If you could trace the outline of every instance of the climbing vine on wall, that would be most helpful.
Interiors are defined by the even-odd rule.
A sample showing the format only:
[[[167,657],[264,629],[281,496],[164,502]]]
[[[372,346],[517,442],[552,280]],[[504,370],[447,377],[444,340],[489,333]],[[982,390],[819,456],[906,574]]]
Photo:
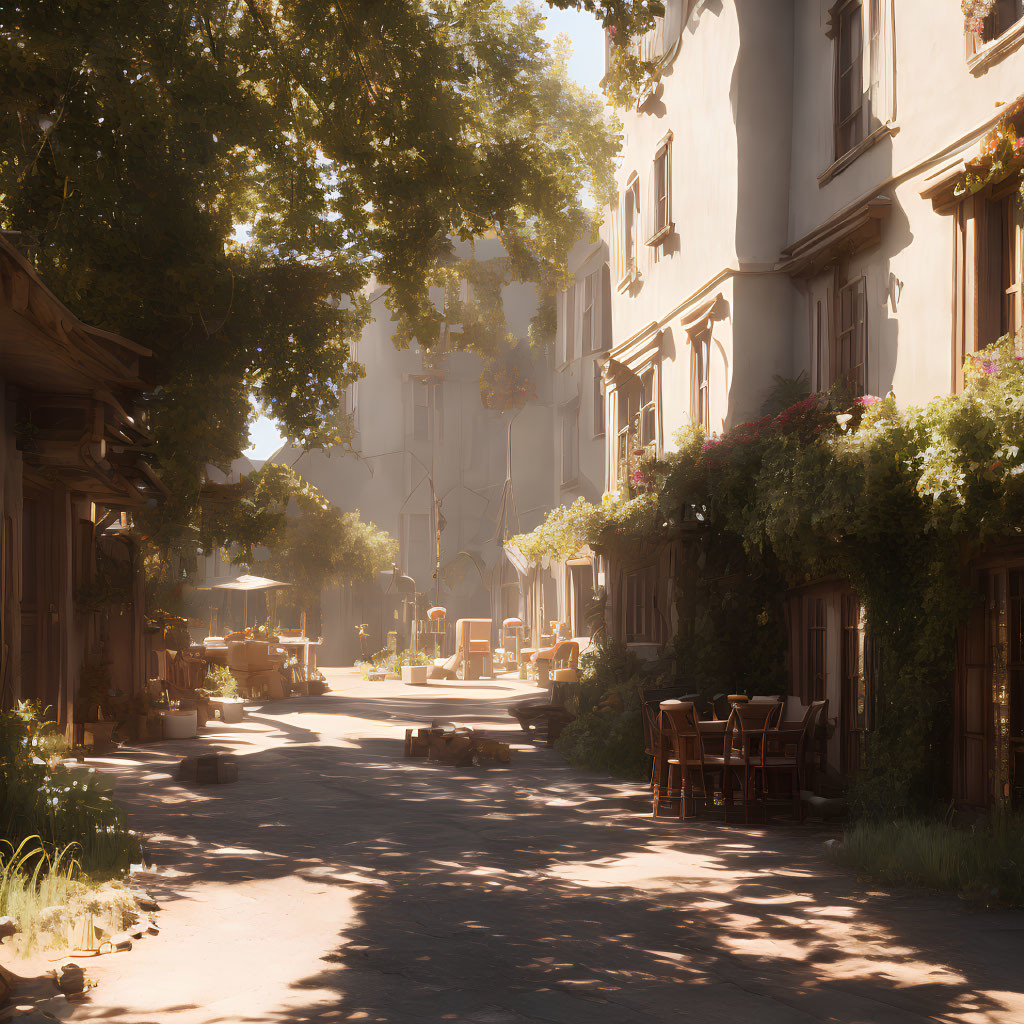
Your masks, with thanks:
[[[579,539],[599,548],[619,541],[619,555],[629,557],[622,529],[633,543],[677,541],[684,553],[676,595],[690,588],[691,606],[680,609],[679,670],[729,673],[729,651],[743,645],[749,677],[778,676],[786,654],[784,631],[779,628],[781,602],[788,589],[826,576],[847,579],[863,601],[877,654],[875,726],[868,740],[865,766],[853,787],[854,804],[863,815],[894,816],[931,807],[947,796],[956,629],[973,600],[963,575],[970,558],[986,544],[1024,537],[1024,358],[1008,336],[967,361],[963,393],[935,399],[924,407],[900,409],[893,399],[846,395],[838,390],[797,403],[778,415],[738,426],[723,437],[707,437],[691,429],[676,435],[678,450],[651,468],[658,480],[651,492],[631,500],[557,510],[519,545],[533,558],[562,555]]]

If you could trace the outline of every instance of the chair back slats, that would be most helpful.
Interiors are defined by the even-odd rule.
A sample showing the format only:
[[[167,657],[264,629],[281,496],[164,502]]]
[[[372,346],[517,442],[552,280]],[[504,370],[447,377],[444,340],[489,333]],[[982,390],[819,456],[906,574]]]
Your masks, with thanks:
[[[661,721],[668,726],[669,739],[674,757],[682,765],[702,764],[703,760],[703,749],[702,738],[698,727],[696,709],[692,701],[669,700],[661,702],[660,706]]]

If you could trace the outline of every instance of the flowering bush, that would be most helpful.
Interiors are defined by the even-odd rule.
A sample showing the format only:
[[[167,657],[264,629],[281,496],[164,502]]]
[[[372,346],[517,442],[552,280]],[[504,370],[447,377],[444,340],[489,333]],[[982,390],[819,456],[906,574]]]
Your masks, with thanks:
[[[1018,136],[1014,121],[1024,107],[1024,102],[1019,101],[1006,111],[998,123],[982,141],[978,155],[967,163],[965,175],[954,188],[955,195],[974,194],[992,183],[1001,181],[1013,175],[1020,177],[1020,201],[1024,204],[1024,138]]]

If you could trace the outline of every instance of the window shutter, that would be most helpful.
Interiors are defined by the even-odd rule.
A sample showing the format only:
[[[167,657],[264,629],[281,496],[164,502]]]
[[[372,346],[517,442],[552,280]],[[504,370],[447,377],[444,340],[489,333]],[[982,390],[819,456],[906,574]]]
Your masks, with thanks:
[[[883,11],[886,5],[886,0],[865,0],[866,16],[866,36],[867,44],[864,48],[864,81],[866,85],[866,96],[865,109],[867,122],[865,136],[881,125],[887,116],[885,112],[883,72],[884,58],[884,36]]]
[[[653,159],[649,165],[648,169],[646,199],[644,208],[645,214],[643,225],[644,233],[644,241],[650,246],[651,240],[657,231],[657,204],[655,184],[655,163]]]
[[[971,351],[975,351],[995,341],[1001,334],[1003,296],[1002,292],[1003,272],[1003,221],[1007,199],[1000,202],[982,200],[975,203],[975,216],[977,255],[976,268],[977,328]]]

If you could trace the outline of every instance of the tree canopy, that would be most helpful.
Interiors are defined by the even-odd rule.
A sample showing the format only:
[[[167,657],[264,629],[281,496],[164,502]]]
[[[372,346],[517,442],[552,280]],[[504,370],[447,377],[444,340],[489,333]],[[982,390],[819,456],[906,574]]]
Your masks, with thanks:
[[[348,351],[367,314],[361,291],[371,278],[389,287],[391,306],[426,346],[435,338],[438,320],[428,288],[452,257],[452,241],[493,233],[503,241],[515,273],[531,279],[556,272],[584,223],[580,194],[606,197],[619,134],[599,101],[566,77],[566,48],[544,43],[542,11],[526,2],[511,7],[497,0],[216,0],[14,0],[0,9],[0,225],[25,247],[50,285],[84,320],[125,334],[153,349],[155,362],[147,415],[165,479],[175,498],[164,519],[183,525],[196,510],[203,464],[229,462],[244,446],[252,392],[292,439],[311,447],[339,438],[339,394],[361,372]],[[586,9],[622,31],[640,31],[655,8],[644,0],[549,0],[550,7]]]

